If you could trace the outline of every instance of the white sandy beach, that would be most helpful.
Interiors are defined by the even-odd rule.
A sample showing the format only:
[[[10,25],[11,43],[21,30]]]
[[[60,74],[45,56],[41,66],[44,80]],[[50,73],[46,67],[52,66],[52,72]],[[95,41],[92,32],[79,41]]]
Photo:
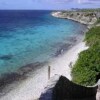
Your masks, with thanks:
[[[67,78],[71,80],[71,68],[69,66],[70,62],[76,63],[74,62],[77,60],[78,56],[79,53],[84,50],[88,48],[89,47],[86,47],[84,42],[82,42],[74,46],[64,54],[54,59],[47,65],[38,70],[32,75],[31,76],[31,77],[26,80],[21,84],[17,87],[16,88],[16,89],[10,92],[5,96],[0,99],[1,100],[37,100],[37,99],[43,91],[47,84],[48,80],[48,65],[52,66],[51,67],[51,77],[52,77],[56,74],[63,75],[67,77]]]

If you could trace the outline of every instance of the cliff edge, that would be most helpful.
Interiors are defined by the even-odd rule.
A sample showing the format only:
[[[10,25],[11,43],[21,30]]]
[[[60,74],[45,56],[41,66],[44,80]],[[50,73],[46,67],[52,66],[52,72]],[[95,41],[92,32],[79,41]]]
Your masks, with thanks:
[[[71,12],[67,11],[59,11],[57,12],[52,12],[52,16],[59,18],[71,19],[72,20],[79,22],[83,24],[88,25],[88,27],[91,27],[97,20],[97,15],[95,13],[91,12],[84,12],[70,11]]]

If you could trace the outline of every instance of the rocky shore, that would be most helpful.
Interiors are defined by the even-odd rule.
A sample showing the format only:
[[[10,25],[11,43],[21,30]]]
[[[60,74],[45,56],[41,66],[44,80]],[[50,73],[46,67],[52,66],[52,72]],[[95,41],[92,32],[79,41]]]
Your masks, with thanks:
[[[96,21],[97,21],[97,17],[95,13],[90,12],[86,13],[88,12],[84,12],[70,11],[72,12],[64,11],[60,11],[56,12],[52,12],[52,16],[59,18],[61,18],[70,19],[74,21],[79,22],[88,26],[88,28],[91,28]]]
[[[87,25],[88,29],[89,29],[94,26],[100,26],[100,22],[99,24],[96,24],[97,20],[100,19],[100,15],[98,16],[97,17],[98,14],[91,12],[81,12],[73,11],[75,12],[70,11],[72,12],[64,11],[60,11],[58,12],[52,12],[52,16],[59,18],[69,19],[83,24]],[[98,87],[96,97],[97,98],[92,100],[100,100],[100,81],[98,81],[98,85],[97,83]]]
[[[59,83],[57,86],[56,84],[58,83],[59,77],[62,75],[70,80],[71,80],[71,67],[69,67],[70,62],[73,62],[73,64],[75,63],[78,57],[78,54],[82,51],[88,49],[88,48],[85,44],[85,42],[82,42],[74,46],[63,55],[61,56],[59,56],[52,61],[46,65],[42,67],[37,71],[36,72],[31,74],[31,77],[26,80],[21,84],[14,90],[9,93],[5,96],[0,99],[1,100],[49,100],[51,99],[47,97],[51,97],[52,91],[55,85],[58,87],[59,87]],[[84,14],[74,15],[72,13],[73,17],[72,18],[70,14],[66,16],[63,14],[68,14],[64,12],[54,12],[53,11],[52,16],[60,18],[65,18],[73,20],[79,22],[88,26],[89,29],[97,20],[96,16],[94,15],[91,17],[85,17],[85,15]],[[34,64],[30,64],[25,66],[24,66],[20,69],[19,73],[22,75],[28,76],[26,74],[30,71],[34,69]],[[62,86],[61,88],[64,86],[70,90],[69,87],[70,86],[70,87],[72,91],[72,85],[68,84],[70,85],[68,86],[66,84],[66,79],[64,79],[64,83],[61,79],[61,83],[63,82],[63,84],[60,85]],[[54,78],[50,78],[49,83],[48,80],[48,76],[47,78],[48,72],[48,65],[52,66],[51,67],[51,77],[53,77]],[[93,95],[94,99],[84,99],[87,100],[97,100],[94,93]],[[7,57],[10,59],[11,58],[7,56],[2,57],[0,58],[6,60]],[[97,97],[99,98],[99,93],[100,95],[99,89],[98,87],[98,89]],[[37,63],[35,64],[37,67],[41,65],[42,64]],[[59,49],[55,55],[56,57],[59,53]],[[16,79],[20,79],[18,78],[22,76],[18,76],[18,74]],[[43,98],[44,94],[45,95],[46,99]],[[40,96],[41,95],[40,99],[36,99]],[[14,79],[16,76],[16,74],[14,74]],[[97,91],[97,86],[96,89],[95,93],[96,93]],[[44,88],[46,86],[48,87],[46,87],[44,91]],[[67,80],[68,82],[69,83],[71,82]],[[81,97],[78,99],[81,100]],[[55,76],[58,74],[59,76]],[[46,92],[46,96],[45,93],[42,92]],[[77,99],[76,95],[75,93],[75,96]],[[59,100],[63,100],[65,99],[61,99]],[[12,75],[8,76],[11,77]],[[66,93],[66,89],[65,92],[63,93]],[[47,83],[48,81],[49,85]],[[76,92],[77,94],[76,90],[74,93]],[[40,94],[43,93],[43,95]],[[65,44],[64,47],[66,46]],[[61,92],[60,89],[59,91]],[[100,100],[100,99],[97,99],[98,100]],[[64,49],[66,49],[65,47]],[[81,93],[80,91],[79,93]],[[82,99],[83,100],[83,96]],[[55,98],[54,100],[56,100]],[[5,83],[5,80],[4,81]],[[65,95],[66,97],[66,94]]]

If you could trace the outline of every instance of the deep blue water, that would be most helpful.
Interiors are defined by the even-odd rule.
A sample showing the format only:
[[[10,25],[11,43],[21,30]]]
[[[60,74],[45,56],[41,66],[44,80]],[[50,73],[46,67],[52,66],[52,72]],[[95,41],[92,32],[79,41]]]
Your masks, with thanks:
[[[69,43],[68,38],[78,35],[78,33],[84,30],[85,28],[84,26],[80,24],[69,20],[63,19],[58,19],[54,17],[51,16],[51,11],[0,11],[0,75],[3,73],[15,71],[19,68],[28,64],[35,62],[41,62],[49,60],[57,51],[61,45],[66,44],[68,41]]]

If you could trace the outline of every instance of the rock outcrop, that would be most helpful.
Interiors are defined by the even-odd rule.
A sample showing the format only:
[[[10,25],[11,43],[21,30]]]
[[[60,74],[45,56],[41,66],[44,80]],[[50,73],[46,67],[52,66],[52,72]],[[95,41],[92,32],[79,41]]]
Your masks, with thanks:
[[[72,82],[65,77],[64,76],[60,76],[59,79],[57,77],[55,81],[53,79],[53,83],[52,81],[50,82],[54,84],[50,85],[47,86],[50,86],[46,88],[45,90],[46,91],[42,93],[40,99],[38,100],[96,100],[96,95],[98,86],[97,85],[92,87],[86,87],[78,85]]]
[[[79,22],[83,24],[89,25],[93,25],[97,20],[96,14],[91,12],[82,12],[72,11],[74,12],[70,11],[71,12],[66,11],[62,12],[64,11],[60,12],[54,12],[53,11],[52,16],[60,18],[65,18],[73,20]]]

